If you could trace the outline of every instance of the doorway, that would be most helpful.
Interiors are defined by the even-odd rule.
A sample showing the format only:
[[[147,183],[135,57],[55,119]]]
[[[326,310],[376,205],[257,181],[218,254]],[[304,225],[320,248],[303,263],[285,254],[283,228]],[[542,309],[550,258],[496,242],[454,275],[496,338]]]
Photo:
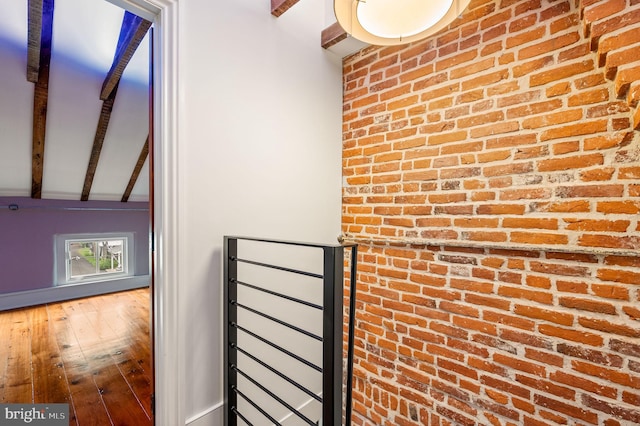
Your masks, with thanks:
[[[178,169],[177,142],[179,133],[177,96],[179,83],[178,74],[178,0],[106,0],[155,23],[153,66],[154,71],[153,126],[154,140],[152,146],[154,168],[153,181],[153,226],[152,233],[154,286],[152,295],[153,307],[155,418],[156,425],[183,425],[186,417],[183,398],[185,386],[182,361],[183,342],[179,309],[179,285],[181,272],[179,266],[178,214],[175,207],[179,205],[177,181]]]

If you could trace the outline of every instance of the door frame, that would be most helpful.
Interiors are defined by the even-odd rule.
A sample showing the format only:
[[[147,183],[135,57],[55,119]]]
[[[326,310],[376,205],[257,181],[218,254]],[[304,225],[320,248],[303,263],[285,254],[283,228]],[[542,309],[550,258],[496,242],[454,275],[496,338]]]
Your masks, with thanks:
[[[183,357],[184,340],[180,334],[179,292],[180,272],[179,239],[179,182],[178,141],[181,131],[179,127],[178,96],[179,81],[178,76],[178,39],[179,33],[178,0],[106,0],[155,23],[153,65],[154,72],[153,103],[153,160],[154,166],[153,181],[154,193],[152,243],[154,249],[153,292],[152,296],[153,310],[152,324],[154,339],[153,355],[154,359],[155,425],[185,425],[185,391]]]

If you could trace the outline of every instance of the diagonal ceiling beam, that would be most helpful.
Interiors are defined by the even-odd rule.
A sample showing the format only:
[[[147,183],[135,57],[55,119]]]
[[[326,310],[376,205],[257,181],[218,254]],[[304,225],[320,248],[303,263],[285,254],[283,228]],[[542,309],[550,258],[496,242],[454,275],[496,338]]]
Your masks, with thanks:
[[[28,0],[28,44],[27,67],[27,80],[34,83],[37,82],[40,65],[41,35],[42,33],[43,7],[43,0]]]
[[[300,0],[271,0],[271,14],[276,17],[280,16],[288,10]]]
[[[82,201],[88,200],[109,123],[119,84],[123,73],[125,69],[151,25],[151,22],[125,11],[113,63],[103,83],[100,98],[103,103],[98,123],[81,196]]]
[[[51,55],[54,4],[54,0],[45,0],[42,2],[41,25],[41,39],[39,45],[38,75],[34,87],[34,92],[32,134],[32,176],[31,197],[37,199],[41,198],[42,194],[42,186],[46,131],[46,124],[48,101],[49,72]],[[31,28],[31,20],[29,25]]]
[[[151,25],[151,22],[135,15],[129,12],[125,12],[113,63],[103,83],[100,98],[102,101],[106,100],[119,82],[126,67]]]
[[[149,153],[149,138],[148,136],[138,158],[137,162],[135,166],[125,191],[122,197],[121,202],[127,202],[142,169],[147,157]]]
[[[101,112],[98,123],[92,149],[81,196],[81,201],[88,201],[93,180],[100,156],[110,119],[117,92],[118,85],[117,83],[107,99],[103,101]]]

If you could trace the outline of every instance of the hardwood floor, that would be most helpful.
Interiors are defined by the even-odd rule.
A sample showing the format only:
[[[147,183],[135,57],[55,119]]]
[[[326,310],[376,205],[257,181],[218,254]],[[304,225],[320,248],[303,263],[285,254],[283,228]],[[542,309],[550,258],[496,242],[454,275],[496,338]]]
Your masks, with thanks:
[[[150,304],[149,288],[136,290],[15,310],[0,312],[0,357],[0,403],[69,403],[70,425],[136,425],[152,425],[151,407],[152,379],[149,308]]]

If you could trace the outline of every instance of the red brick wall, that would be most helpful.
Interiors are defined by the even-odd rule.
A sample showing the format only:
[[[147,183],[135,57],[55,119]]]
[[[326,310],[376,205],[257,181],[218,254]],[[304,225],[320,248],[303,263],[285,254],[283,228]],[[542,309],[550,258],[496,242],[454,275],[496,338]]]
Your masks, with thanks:
[[[355,425],[640,425],[640,127],[640,0],[567,1],[525,0],[474,0],[459,20],[435,37],[406,46],[368,48],[344,60],[343,233],[360,244],[354,397]]]

